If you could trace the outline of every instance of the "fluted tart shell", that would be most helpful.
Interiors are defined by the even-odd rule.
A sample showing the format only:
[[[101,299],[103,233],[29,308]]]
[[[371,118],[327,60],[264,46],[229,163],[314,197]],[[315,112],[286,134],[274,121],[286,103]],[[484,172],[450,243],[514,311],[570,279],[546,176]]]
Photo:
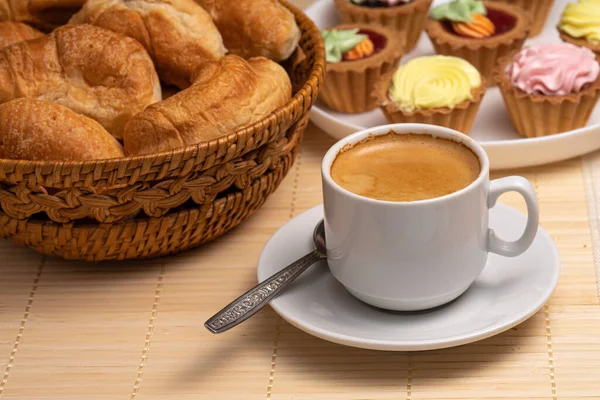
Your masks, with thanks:
[[[426,109],[416,109],[410,112],[402,110],[399,105],[390,99],[389,94],[389,89],[392,83],[392,79],[395,71],[385,74],[376,85],[374,91],[379,106],[390,123],[420,123],[441,126],[456,130],[465,134],[469,134],[476,116],[487,87],[487,80],[482,76],[480,87],[471,89],[472,98],[464,101],[453,107],[442,107]]]
[[[329,108],[335,111],[349,113],[356,113],[365,112],[377,108],[376,100],[373,96],[373,87],[383,74],[394,70],[404,52],[404,44],[394,31],[384,27],[364,24],[341,24],[326,30],[336,29],[340,30],[357,28],[361,30],[371,31],[385,37],[387,41],[384,48],[372,55],[362,59],[353,61],[342,61],[335,63],[327,63],[325,82],[319,94],[321,101]]]
[[[417,43],[425,25],[432,0],[414,0],[409,3],[390,7],[381,7],[375,8],[357,5],[347,0],[334,0],[336,9],[337,9],[343,23],[355,23],[376,24],[395,30],[400,39],[404,41],[406,52],[413,50]]]
[[[600,43],[595,44],[590,42],[583,38],[576,38],[571,36],[565,32],[564,32],[558,28],[559,34],[562,41],[581,47],[587,48],[591,50],[598,55],[600,55]]]
[[[519,135],[527,138],[540,137],[568,131],[584,127],[587,123],[594,109],[600,95],[600,76],[593,82],[587,85],[578,92],[562,96],[549,96],[541,94],[530,94],[513,85],[508,75],[505,71],[507,66],[512,62],[513,54],[501,59],[494,73],[494,78],[501,92],[505,104],[515,129]]]
[[[531,31],[529,37],[537,36],[543,29],[554,3],[554,0],[493,0],[493,1],[512,4],[517,6],[524,10],[528,15],[531,21]]]
[[[479,39],[463,37],[448,31],[444,25],[444,21],[439,21],[429,18],[426,27],[426,31],[434,47],[437,54],[454,56],[462,58],[468,61],[477,68],[490,84],[493,84],[493,74],[498,60],[506,55],[521,49],[529,33],[530,26],[528,17],[519,7],[503,3],[484,1],[486,8],[500,11],[515,18],[515,25],[510,31],[489,38]]]

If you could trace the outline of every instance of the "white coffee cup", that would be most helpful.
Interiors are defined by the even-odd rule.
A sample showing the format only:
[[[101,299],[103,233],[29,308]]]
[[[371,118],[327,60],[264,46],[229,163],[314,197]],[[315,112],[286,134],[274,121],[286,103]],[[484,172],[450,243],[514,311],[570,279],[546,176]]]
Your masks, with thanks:
[[[353,134],[336,143],[326,154],[322,163],[322,172],[328,264],[333,275],[357,298],[373,306],[398,311],[412,311],[428,309],[448,303],[463,294],[480,274],[486,264],[489,252],[511,257],[520,255],[530,247],[537,233],[539,216],[535,190],[525,178],[515,176],[489,181],[489,159],[482,147],[469,137],[451,129],[423,124],[393,124],[373,128]],[[378,200],[357,195],[338,185],[332,178],[330,172],[334,160],[342,148],[356,144],[371,135],[383,135],[391,131],[400,134],[423,134],[456,141],[470,148],[479,158],[481,171],[477,179],[464,189],[442,197],[414,202],[395,202]],[[527,203],[528,218],[523,234],[517,241],[509,242],[497,237],[488,225],[489,209],[493,207],[501,194],[512,191],[520,193]]]

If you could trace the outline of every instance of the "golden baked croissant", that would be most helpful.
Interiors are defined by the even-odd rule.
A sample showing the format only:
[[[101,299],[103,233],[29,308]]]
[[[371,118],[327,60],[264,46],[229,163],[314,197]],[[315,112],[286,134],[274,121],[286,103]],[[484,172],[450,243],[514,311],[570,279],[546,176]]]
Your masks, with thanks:
[[[36,29],[24,23],[9,21],[2,21],[0,24],[0,49],[16,43],[44,36],[44,34]]]
[[[85,2],[85,0],[0,0],[0,21],[17,21],[31,23],[39,27],[50,29],[67,22],[73,13],[75,13]]]
[[[95,121],[82,115],[78,114],[67,108],[50,102],[21,98],[0,105],[0,158],[9,159],[34,160],[77,161],[123,157],[124,153],[121,144]]]
[[[217,138],[264,118],[277,108],[284,105],[291,97],[291,85],[289,77],[283,68],[275,62],[262,57],[253,58],[247,61],[234,55],[227,55],[218,61],[210,63],[200,70],[198,75],[190,87],[159,103],[150,106],[130,120],[125,128],[124,144],[127,155],[136,155],[164,151]]]
[[[52,101],[98,121],[105,129],[119,139],[126,123],[133,115],[143,110],[146,106],[161,100],[161,87],[152,61],[143,47],[135,40],[99,27],[85,24],[63,26],[44,37],[15,44],[0,50],[0,104],[21,97]]]
[[[197,0],[198,3],[208,11],[222,35],[225,45],[230,52],[245,58],[257,56],[263,56],[276,61],[286,60],[293,52],[297,46],[301,35],[293,14],[277,0],[236,0],[232,2],[220,0]]]
[[[146,48],[155,62],[158,73],[162,80],[182,88],[189,87],[192,72],[201,64],[224,56],[226,51],[220,34],[208,13],[192,0],[88,0],[82,9],[70,19],[71,23],[90,23],[125,35],[136,39]]]

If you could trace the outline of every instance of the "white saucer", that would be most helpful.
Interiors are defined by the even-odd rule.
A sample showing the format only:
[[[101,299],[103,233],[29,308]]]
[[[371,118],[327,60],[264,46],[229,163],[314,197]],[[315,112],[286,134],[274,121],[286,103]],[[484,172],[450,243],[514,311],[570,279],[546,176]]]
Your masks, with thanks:
[[[437,349],[460,345],[487,338],[507,330],[526,320],[538,311],[550,297],[557,283],[560,269],[558,252],[550,236],[541,228],[531,248],[518,258],[506,258],[491,254],[487,266],[471,288],[453,303],[437,309],[418,313],[397,313],[380,310],[367,305],[356,299],[331,275],[324,261],[311,267],[283,294],[271,302],[273,309],[288,322],[300,329],[320,338],[349,346],[379,350],[400,351],[413,351]],[[258,280],[262,281],[280,269],[314,249],[311,236],[316,223],[324,216],[322,206],[318,206],[299,215],[277,231],[265,246],[258,263]],[[526,218],[522,213],[500,204],[491,210],[490,220],[491,226],[501,237],[511,240],[517,238],[525,225]]]

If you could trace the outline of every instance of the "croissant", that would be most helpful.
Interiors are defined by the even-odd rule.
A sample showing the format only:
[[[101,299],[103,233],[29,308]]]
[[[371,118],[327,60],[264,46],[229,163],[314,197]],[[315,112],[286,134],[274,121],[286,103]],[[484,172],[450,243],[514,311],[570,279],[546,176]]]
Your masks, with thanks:
[[[66,23],[73,13],[75,13],[85,2],[85,0],[0,0],[0,21],[17,21],[30,23],[45,29],[50,29]]]
[[[36,29],[26,24],[20,22],[4,21],[0,23],[0,49],[19,42],[44,36],[44,34]]]
[[[79,161],[114,158],[124,156],[122,145],[113,137],[97,122],[60,105],[45,101],[20,98],[0,105],[0,158],[9,159],[63,161]]]
[[[98,121],[105,129],[116,137],[121,138],[125,124],[133,115],[141,111],[147,106],[161,100],[161,86],[152,61],[143,47],[135,40],[113,32],[90,25],[67,25],[57,29],[45,37],[18,43],[0,50],[0,104],[19,97],[51,101],[64,106]]]
[[[284,105],[291,97],[291,82],[285,70],[275,62],[262,57],[253,58],[247,61],[235,55],[227,55],[218,61],[207,64],[204,68],[200,69],[191,86],[161,102],[150,106],[132,118],[125,127],[124,142],[126,154],[135,155],[159,152],[214,139],[232,132],[239,128],[253,123],[267,116],[277,108]]]
[[[223,38],[225,45],[230,53],[246,58],[261,56],[277,61],[285,60],[291,55],[297,46],[301,35],[293,14],[277,0],[236,0],[235,4],[221,0],[196,0],[200,5],[206,9],[213,19]]]
[[[145,47],[155,62],[159,76],[164,81],[182,88],[189,87],[192,73],[199,66],[205,62],[214,60],[224,56],[226,51],[220,34],[208,13],[192,0],[88,0],[82,9],[70,19],[73,24],[90,23],[136,39]]]

